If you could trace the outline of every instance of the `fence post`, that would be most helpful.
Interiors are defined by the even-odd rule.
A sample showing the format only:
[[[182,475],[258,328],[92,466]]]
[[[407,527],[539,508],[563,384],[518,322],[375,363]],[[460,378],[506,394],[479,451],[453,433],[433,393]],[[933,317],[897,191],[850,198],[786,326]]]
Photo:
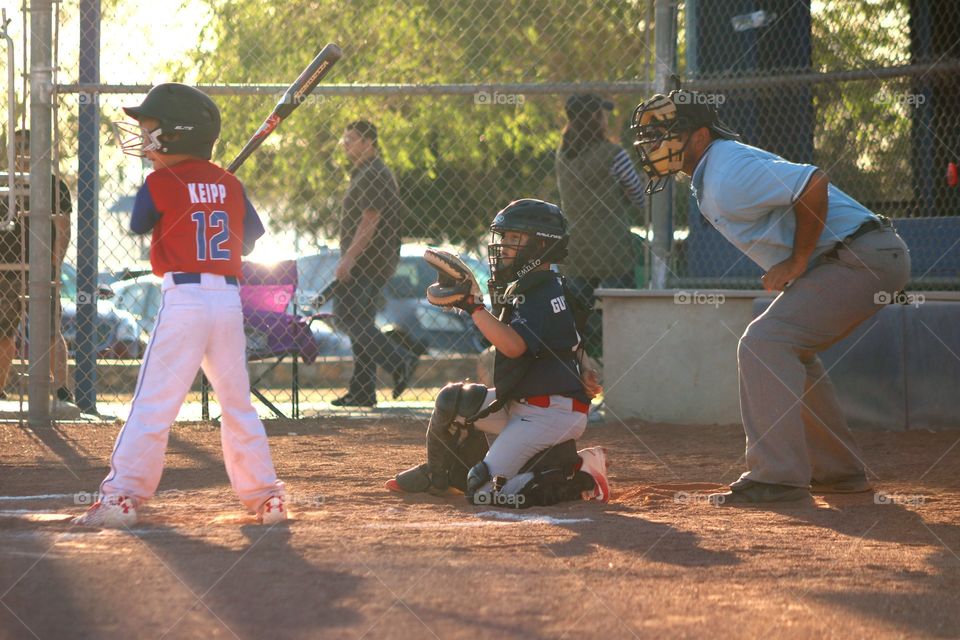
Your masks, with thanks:
[[[665,188],[651,197],[653,229],[653,242],[647,244],[652,247],[650,289],[666,289],[668,265],[673,240],[672,217],[674,185],[672,180],[667,180]],[[654,92],[666,94],[671,90],[670,79],[675,72],[676,64],[677,15],[673,0],[655,0],[655,63]]]
[[[31,2],[30,19],[30,180],[29,238],[28,315],[29,336],[28,423],[32,428],[50,426],[51,297],[53,293],[51,256],[52,172],[51,150],[52,116],[52,0],[35,0]]]
[[[77,337],[75,345],[76,404],[85,412],[96,414],[97,300],[99,261],[98,257],[99,153],[99,91],[79,93],[78,128],[77,246],[77,287],[78,297],[76,309]],[[79,83],[100,84],[100,0],[80,0],[80,34]],[[81,294],[86,300],[87,304],[81,304]]]

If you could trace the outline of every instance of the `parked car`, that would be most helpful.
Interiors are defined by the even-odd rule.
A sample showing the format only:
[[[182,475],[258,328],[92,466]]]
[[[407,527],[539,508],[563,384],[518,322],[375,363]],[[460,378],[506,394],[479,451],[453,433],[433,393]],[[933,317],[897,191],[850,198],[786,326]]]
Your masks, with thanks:
[[[146,339],[132,315],[115,307],[109,300],[97,300],[97,318],[95,323],[97,352],[99,358],[115,359],[138,358],[145,352]],[[66,341],[69,356],[74,358],[77,335],[76,312],[76,304],[69,300],[62,300],[61,331]]]
[[[112,283],[114,304],[134,317],[142,330],[149,334],[152,330],[162,302],[162,279],[152,273]],[[247,350],[250,357],[267,357],[277,346],[279,337],[285,335],[289,317],[279,313],[257,312],[252,315],[245,316],[245,331],[247,338]],[[345,356],[351,353],[349,339],[336,332],[322,318],[311,322],[310,329],[316,349],[311,346],[300,350],[307,356]]]
[[[425,298],[426,288],[437,279],[436,272],[422,258],[427,244],[404,244],[401,248],[401,256],[396,272],[384,288],[384,305],[376,317],[378,327],[413,350],[420,352],[445,353],[478,353],[489,346],[469,318],[455,311],[446,311],[428,303]],[[340,253],[338,249],[326,249],[317,254],[297,258],[299,280],[298,297],[301,301],[309,301],[332,281]],[[486,263],[476,255],[461,255],[480,283],[485,283],[489,276]],[[328,301],[320,309],[332,312],[332,301]],[[457,248],[448,248],[452,253],[459,253]]]
[[[113,302],[119,308],[131,314],[136,320],[140,328],[148,334],[152,332],[156,317],[160,307],[162,296],[161,289],[162,279],[152,274],[146,274],[134,278],[118,280],[110,285],[113,292]]]
[[[140,358],[144,352],[147,338],[139,326],[133,315],[116,307],[111,300],[103,298],[109,295],[109,289],[101,287],[97,301],[97,314],[95,324],[97,355],[101,358]],[[71,357],[75,356],[75,345],[77,336],[76,317],[76,300],[77,296],[76,271],[72,265],[64,263],[61,269],[61,331],[67,343],[68,352]]]

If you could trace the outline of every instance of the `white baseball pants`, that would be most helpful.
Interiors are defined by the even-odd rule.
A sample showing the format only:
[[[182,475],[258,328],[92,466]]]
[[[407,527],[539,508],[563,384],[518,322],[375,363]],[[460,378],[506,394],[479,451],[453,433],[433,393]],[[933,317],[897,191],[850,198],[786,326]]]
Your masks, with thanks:
[[[164,276],[162,304],[140,370],[129,417],[119,434],[111,458],[111,471],[100,487],[101,496],[126,495],[143,502],[154,494],[160,481],[170,426],[175,419],[200,367],[208,377],[222,410],[221,436],[225,465],[232,486],[245,506],[253,512],[270,496],[283,493],[285,485],[277,479],[263,425],[251,402],[246,357],[246,342],[238,287],[227,283],[221,275],[201,274],[200,284],[174,284],[171,272]]]
[[[552,394],[549,407],[532,406],[518,401],[511,401],[503,408],[476,422],[475,427],[481,431],[495,436],[484,459],[491,476],[503,476],[508,479],[516,475],[523,466],[539,452],[562,442],[582,436],[587,424],[587,415],[572,410],[572,398]],[[489,389],[483,407],[487,406],[495,400],[496,389]]]

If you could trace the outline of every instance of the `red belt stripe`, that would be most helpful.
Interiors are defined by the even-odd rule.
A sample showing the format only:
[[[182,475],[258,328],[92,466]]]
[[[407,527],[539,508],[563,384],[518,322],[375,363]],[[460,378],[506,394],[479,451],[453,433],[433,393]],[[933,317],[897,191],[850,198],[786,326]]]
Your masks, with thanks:
[[[523,400],[529,405],[545,408],[549,408],[551,401],[551,396],[547,395],[536,396],[527,397]],[[572,402],[572,410],[576,412],[587,414],[589,411],[589,403],[584,403],[574,398],[570,398]]]

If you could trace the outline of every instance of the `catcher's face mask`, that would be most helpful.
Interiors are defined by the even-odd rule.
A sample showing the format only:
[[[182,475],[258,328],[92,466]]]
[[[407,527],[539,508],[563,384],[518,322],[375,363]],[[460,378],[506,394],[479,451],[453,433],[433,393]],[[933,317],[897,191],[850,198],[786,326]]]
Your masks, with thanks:
[[[488,257],[491,273],[491,278],[494,282],[506,284],[516,280],[542,263],[540,242],[531,239],[530,234],[512,230],[492,230],[491,235],[491,240],[488,246]]]
[[[631,129],[635,132],[636,139],[634,145],[644,171],[650,178],[646,188],[646,193],[651,194],[661,190],[665,185],[666,179],[681,170],[686,143],[681,138],[681,123],[677,116],[676,106],[671,98],[662,94],[658,94],[638,105],[634,112]]]

